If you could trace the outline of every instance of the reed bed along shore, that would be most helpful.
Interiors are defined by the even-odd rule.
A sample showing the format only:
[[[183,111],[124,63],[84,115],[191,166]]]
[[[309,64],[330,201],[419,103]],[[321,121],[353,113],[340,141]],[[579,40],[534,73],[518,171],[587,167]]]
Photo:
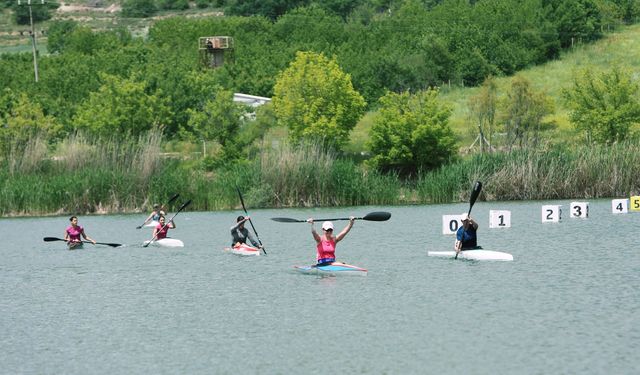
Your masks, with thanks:
[[[302,147],[283,146],[265,150],[253,160],[240,162],[212,172],[204,170],[199,160],[162,157],[160,152],[162,137],[161,133],[150,133],[135,140],[88,140],[81,136],[72,137],[58,146],[53,157],[44,157],[42,140],[35,139],[19,153],[15,148],[0,166],[0,216],[141,212],[149,210],[152,204],[166,202],[174,193],[180,193],[184,200],[192,199],[191,210],[212,210],[235,209],[240,207],[236,186],[243,192],[245,203],[252,208],[381,205],[444,203],[467,201],[472,184],[476,179],[485,183],[480,200],[586,199],[610,197],[626,197],[640,193],[640,145],[632,142],[604,146],[558,147],[542,150],[519,150],[508,153],[474,155],[419,176],[416,180],[405,181],[394,175],[384,175],[313,145]]]

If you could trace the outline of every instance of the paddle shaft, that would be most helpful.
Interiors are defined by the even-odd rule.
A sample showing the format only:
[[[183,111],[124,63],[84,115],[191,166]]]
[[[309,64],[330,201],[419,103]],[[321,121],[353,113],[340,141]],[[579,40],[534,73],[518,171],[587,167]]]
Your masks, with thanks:
[[[387,212],[373,212],[368,214],[363,217],[353,218],[356,220],[379,221],[384,221],[388,220],[391,216],[391,214]],[[303,220],[288,218],[272,218],[272,220],[280,222],[303,223],[307,222],[307,220]],[[350,218],[332,218],[328,219],[314,219],[314,221],[333,221],[350,220]]]
[[[236,189],[239,195],[240,200],[242,206],[245,213],[249,218],[249,221],[252,228],[254,232],[262,250],[265,256],[267,253],[263,246],[263,245],[256,230],[246,209],[242,195],[238,186],[236,186]]]
[[[66,240],[61,238],[51,237],[45,237],[44,240],[46,242],[56,241],[60,241],[69,242]],[[110,243],[96,242],[95,244],[105,245],[113,247],[118,247],[123,245],[115,243]],[[93,244],[91,241],[83,240],[80,241],[84,243],[89,243]]]
[[[473,190],[470,197],[470,206],[467,215],[469,217],[474,204],[477,199],[482,188],[482,184],[480,181],[476,181],[474,185]],[[460,246],[462,246],[462,242],[464,241],[465,231],[463,227],[461,243]],[[456,249],[456,254],[454,258],[455,259],[457,259],[460,250]]]
[[[161,230],[156,233],[151,240],[143,245],[143,247],[148,247],[150,243],[151,243],[155,240],[156,240],[158,233],[164,230],[183,209],[191,203],[191,200],[186,201],[188,202],[183,203],[176,213],[172,216],[170,220],[166,222],[164,226],[161,229]]]

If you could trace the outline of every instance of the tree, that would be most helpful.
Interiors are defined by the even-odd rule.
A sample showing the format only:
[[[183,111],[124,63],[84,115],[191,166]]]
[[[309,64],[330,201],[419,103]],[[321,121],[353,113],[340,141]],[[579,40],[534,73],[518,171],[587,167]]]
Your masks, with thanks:
[[[100,79],[104,82],[97,92],[93,92],[85,102],[81,104],[75,117],[74,122],[77,128],[84,129],[95,135],[102,136],[137,136],[153,128],[162,126],[164,120],[170,113],[168,107],[158,95],[145,93],[146,83],[138,82],[133,79],[124,79],[102,73]]]
[[[639,86],[630,71],[615,66],[611,71],[602,73],[596,76],[593,71],[588,69],[574,77],[572,88],[563,91],[563,95],[572,111],[569,118],[576,128],[585,134],[587,141],[594,141],[600,143],[609,143],[624,140],[629,136],[631,125],[640,123],[640,111]]]
[[[478,129],[478,136],[480,151],[484,152],[485,142],[486,138],[489,148],[491,152],[492,136],[495,129],[497,102],[497,83],[493,77],[489,76],[482,85],[478,94],[469,98],[469,116],[471,121],[477,125]]]
[[[408,92],[398,94],[390,92],[380,99],[381,107],[370,131],[370,140],[368,144],[373,156],[368,162],[372,166],[385,172],[396,171],[402,175],[409,176],[419,171],[428,171],[439,167],[454,157],[456,152],[456,145],[455,136],[448,123],[452,108],[438,100],[438,90],[430,89],[411,96]]]
[[[2,125],[0,127],[0,148],[2,155],[6,157],[13,147],[23,148],[30,139],[34,137],[41,137],[53,141],[60,133],[61,127],[56,121],[54,117],[45,115],[42,108],[38,103],[31,101],[27,95],[23,93],[18,96],[6,89],[0,99],[0,121]],[[15,100],[17,96],[17,102],[8,103],[8,100]]]
[[[189,110],[190,117],[189,124],[194,130],[195,135],[204,140],[213,140],[217,142],[221,145],[221,149],[216,158],[218,163],[222,163],[237,159],[241,154],[243,146],[238,144],[238,138],[245,112],[245,106],[238,104],[233,101],[233,92],[226,90],[219,89],[212,100],[207,100],[201,110]]]
[[[548,114],[553,112],[553,104],[546,94],[535,92],[527,79],[521,76],[516,76],[512,81],[510,90],[507,94],[505,104],[505,114],[503,119],[507,133],[507,141],[510,149],[517,143],[519,147],[532,146],[536,146],[539,140],[539,133],[552,125],[543,122],[543,118]]]
[[[137,18],[146,18],[152,16],[157,10],[154,0],[124,0],[122,3],[122,16],[126,17]]]
[[[47,39],[47,48],[50,53],[61,53],[64,49],[66,41],[67,36],[74,31],[77,26],[77,22],[72,20],[52,21],[48,30]]]
[[[304,139],[319,142],[326,146],[333,146],[339,151],[348,140],[348,135],[362,115],[366,106],[365,100],[353,87],[350,76],[342,71],[334,59],[328,59],[324,55],[311,52],[298,52],[294,61],[278,77],[274,88],[273,107],[279,122],[289,128],[289,135],[294,142],[298,142]]]

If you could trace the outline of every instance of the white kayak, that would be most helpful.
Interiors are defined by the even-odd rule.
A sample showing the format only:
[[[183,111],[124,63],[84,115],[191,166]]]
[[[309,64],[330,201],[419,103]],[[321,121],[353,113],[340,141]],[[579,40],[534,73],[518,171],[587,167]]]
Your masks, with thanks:
[[[255,247],[250,246],[246,244],[243,244],[239,246],[227,247],[224,248],[224,251],[229,252],[236,255],[245,256],[259,256],[260,254],[260,249]]]
[[[513,261],[513,257],[511,254],[503,252],[486,250],[467,250],[459,252],[458,259],[474,260],[481,261]],[[428,256],[438,257],[453,258],[455,257],[455,251],[428,251]]]
[[[329,275],[333,276],[340,275],[358,275],[367,276],[367,270],[359,267],[339,262],[335,262],[329,265],[321,266],[314,265],[310,266],[294,266],[295,270],[304,274],[323,275]]]
[[[171,248],[180,247],[184,247],[184,243],[181,240],[172,238],[165,238],[163,239],[155,240],[149,244],[150,241],[146,241],[144,242],[144,246],[149,246],[164,247]]]
[[[144,227],[151,228],[155,228],[160,223],[157,221],[152,221],[144,225]]]

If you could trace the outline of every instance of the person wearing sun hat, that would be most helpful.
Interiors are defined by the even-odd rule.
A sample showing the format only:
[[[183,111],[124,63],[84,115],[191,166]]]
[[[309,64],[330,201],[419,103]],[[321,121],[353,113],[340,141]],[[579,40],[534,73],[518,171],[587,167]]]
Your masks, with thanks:
[[[317,244],[317,266],[321,266],[328,265],[335,262],[335,252],[336,244],[343,239],[353,226],[355,217],[351,216],[349,220],[349,224],[335,237],[333,236],[334,224],[330,221],[323,222],[322,227],[323,234],[319,235],[316,231],[314,225],[314,221],[311,217],[307,220],[311,225],[311,232]]]
[[[469,250],[481,248],[477,244],[477,234],[478,224],[471,218],[467,212],[461,213],[462,226],[458,228],[456,234],[455,249],[457,254],[461,251]]]

